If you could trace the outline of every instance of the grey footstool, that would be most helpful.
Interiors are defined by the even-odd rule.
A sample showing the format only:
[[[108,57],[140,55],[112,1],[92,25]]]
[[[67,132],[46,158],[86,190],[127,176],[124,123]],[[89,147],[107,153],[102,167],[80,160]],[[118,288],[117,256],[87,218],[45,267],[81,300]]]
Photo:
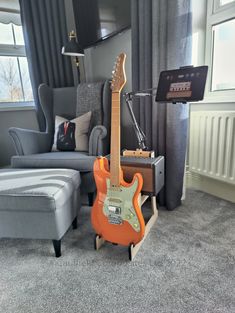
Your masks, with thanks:
[[[6,169],[0,170],[0,238],[18,238],[41,239],[52,239],[56,257],[61,256],[61,239],[71,225],[73,223],[73,228],[77,228],[77,215],[81,205],[80,198],[80,173],[74,170],[66,169]]]

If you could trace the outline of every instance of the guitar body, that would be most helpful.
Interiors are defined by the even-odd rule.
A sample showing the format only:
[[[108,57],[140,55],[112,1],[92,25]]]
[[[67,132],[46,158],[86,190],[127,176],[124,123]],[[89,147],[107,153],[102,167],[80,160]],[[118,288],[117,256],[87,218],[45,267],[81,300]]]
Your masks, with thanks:
[[[143,182],[141,174],[136,173],[133,178],[132,182],[128,183],[123,180],[121,170],[120,171],[120,185],[117,187],[112,187],[110,177],[109,164],[107,159],[103,157],[96,159],[94,166],[94,173],[97,189],[97,194],[91,213],[91,222],[97,234],[107,241],[114,243],[128,246],[128,245],[137,243],[143,238],[145,230],[145,224],[140,207],[140,192],[142,188]]]

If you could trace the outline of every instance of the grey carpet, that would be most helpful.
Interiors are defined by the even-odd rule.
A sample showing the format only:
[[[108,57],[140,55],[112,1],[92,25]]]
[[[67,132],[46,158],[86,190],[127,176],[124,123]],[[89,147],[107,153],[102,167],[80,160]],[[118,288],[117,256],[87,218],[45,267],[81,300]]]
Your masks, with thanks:
[[[234,290],[234,260],[235,226],[234,222],[235,212],[235,205],[198,191],[187,190],[187,199],[181,207],[172,212],[160,210],[158,220],[136,258],[133,262],[129,262],[126,248],[107,244],[99,251],[93,251],[93,232],[90,225],[88,208],[83,208],[80,216],[79,227],[76,231],[70,230],[64,238],[62,250],[63,256],[58,259],[54,258],[52,246],[50,241],[0,239],[0,313],[57,312],[147,312],[181,313],[208,312],[212,313],[235,312]]]

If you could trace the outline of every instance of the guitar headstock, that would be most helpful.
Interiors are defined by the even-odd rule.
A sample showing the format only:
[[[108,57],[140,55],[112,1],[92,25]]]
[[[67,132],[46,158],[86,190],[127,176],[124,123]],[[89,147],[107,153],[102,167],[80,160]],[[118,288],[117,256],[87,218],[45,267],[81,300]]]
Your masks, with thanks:
[[[114,69],[112,77],[112,81],[111,86],[112,92],[120,92],[124,86],[126,82],[125,65],[126,55],[125,53],[121,53],[117,58],[114,67]]]

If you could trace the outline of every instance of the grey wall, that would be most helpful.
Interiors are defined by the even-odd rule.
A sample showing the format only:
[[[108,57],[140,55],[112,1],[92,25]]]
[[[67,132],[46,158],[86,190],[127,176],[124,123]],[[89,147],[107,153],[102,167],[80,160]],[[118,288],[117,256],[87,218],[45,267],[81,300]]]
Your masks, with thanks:
[[[112,72],[116,57],[122,52],[127,54],[125,70],[126,70],[127,82],[124,88],[124,92],[132,90],[131,65],[131,30],[129,29],[113,37],[108,39],[93,47],[89,48],[85,50],[84,64],[85,68],[85,78],[87,82],[92,82],[109,78],[111,79]],[[122,98],[122,111],[122,126],[121,130],[122,138],[122,148],[135,148],[136,143],[134,133],[131,124],[130,116],[125,102]]]
[[[125,70],[126,70],[127,82],[125,87],[126,91],[131,89],[131,30],[127,30],[113,37],[108,39],[93,47],[89,48],[85,50],[85,55],[84,59],[85,67],[85,73],[86,81],[94,81],[102,79],[111,78],[113,67],[117,56],[122,52],[126,53],[127,55]]]
[[[23,128],[33,129],[38,130],[38,125],[35,110],[18,110],[16,109],[8,111],[4,110],[3,112],[0,107],[0,167],[7,166],[10,164],[10,160],[11,156],[15,154],[15,151],[10,137],[8,133],[8,129],[13,126]]]

